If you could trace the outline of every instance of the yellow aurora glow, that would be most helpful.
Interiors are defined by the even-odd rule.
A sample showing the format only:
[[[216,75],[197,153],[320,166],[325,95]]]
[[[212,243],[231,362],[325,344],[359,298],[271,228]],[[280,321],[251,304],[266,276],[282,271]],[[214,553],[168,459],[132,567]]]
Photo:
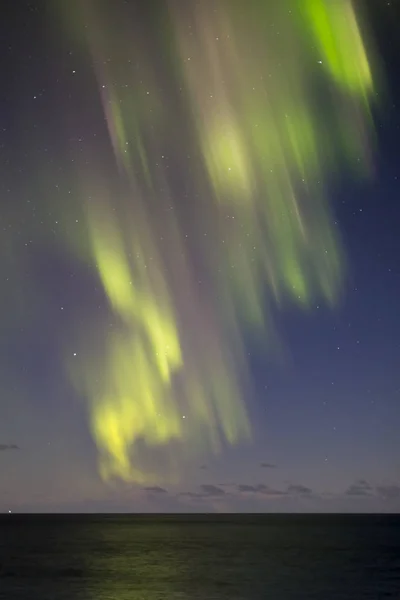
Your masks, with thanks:
[[[80,362],[72,368],[74,381],[88,401],[91,429],[100,453],[102,475],[147,483],[178,476],[183,464],[193,455],[238,442],[250,433],[243,396],[247,370],[241,324],[248,321],[257,333],[272,321],[268,307],[293,300],[303,307],[311,307],[318,296],[333,304],[341,287],[342,254],[325,196],[324,181],[343,155],[355,164],[365,159],[365,133],[369,124],[369,99],[373,89],[371,68],[353,4],[350,0],[314,0],[273,2],[226,0],[201,2],[172,0],[164,14],[143,21],[118,19],[110,1],[107,9],[94,2],[76,6],[74,27],[84,31],[93,64],[123,191],[110,198],[96,198],[87,205],[87,222],[92,266],[96,269],[116,325],[102,334],[100,347],[91,347]]]

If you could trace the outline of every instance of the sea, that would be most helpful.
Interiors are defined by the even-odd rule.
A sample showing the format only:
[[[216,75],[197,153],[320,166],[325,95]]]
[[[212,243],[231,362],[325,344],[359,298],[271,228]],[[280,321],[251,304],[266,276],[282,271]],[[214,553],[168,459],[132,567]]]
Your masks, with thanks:
[[[335,600],[400,599],[400,515],[120,515],[116,516],[60,515],[13,515],[0,516],[0,598],[10,600],[262,600]]]

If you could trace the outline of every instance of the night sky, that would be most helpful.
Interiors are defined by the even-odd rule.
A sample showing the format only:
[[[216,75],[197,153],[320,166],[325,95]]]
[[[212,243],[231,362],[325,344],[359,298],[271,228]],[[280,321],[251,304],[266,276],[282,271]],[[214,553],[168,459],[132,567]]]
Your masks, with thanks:
[[[3,3],[0,25],[3,56],[1,69],[0,152],[1,171],[0,512],[280,511],[397,512],[400,508],[400,322],[399,309],[400,287],[400,146],[398,1],[364,1],[283,0],[279,3],[253,0],[155,1],[114,0],[27,2]]]

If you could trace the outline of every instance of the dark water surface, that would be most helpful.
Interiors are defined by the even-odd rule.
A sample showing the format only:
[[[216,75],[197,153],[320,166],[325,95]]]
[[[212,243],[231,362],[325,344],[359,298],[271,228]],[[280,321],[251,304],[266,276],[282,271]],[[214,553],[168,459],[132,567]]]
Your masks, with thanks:
[[[114,600],[198,599],[339,600],[353,600],[395,598],[400,600],[400,516],[269,515],[257,516],[175,516],[32,516],[6,515],[0,517],[0,598],[10,600]]]

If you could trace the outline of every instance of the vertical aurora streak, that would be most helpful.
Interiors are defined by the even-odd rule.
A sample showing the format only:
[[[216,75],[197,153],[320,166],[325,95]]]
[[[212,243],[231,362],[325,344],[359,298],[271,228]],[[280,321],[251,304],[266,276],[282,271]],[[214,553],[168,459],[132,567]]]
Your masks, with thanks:
[[[112,332],[103,330],[98,347],[85,346],[79,365],[69,365],[73,381],[88,402],[91,427],[100,454],[102,475],[147,483],[178,476],[186,461],[204,451],[216,451],[251,435],[246,413],[247,367],[242,333],[244,322],[268,338],[272,325],[271,305],[282,307],[293,301],[309,309],[318,296],[333,304],[340,291],[343,272],[342,250],[333,225],[324,185],[342,155],[355,166],[367,156],[366,139],[371,123],[369,105],[374,86],[369,59],[354,7],[350,0],[288,2],[172,0],[159,6],[159,12],[126,23],[112,2],[77,2],[69,20],[75,31],[84,32],[87,53],[93,66],[122,188],[113,195],[91,196],[85,211],[91,256],[85,258],[97,273],[117,325]],[[94,175],[79,173],[86,189],[97,188]],[[176,93],[165,95],[165,77]]]

